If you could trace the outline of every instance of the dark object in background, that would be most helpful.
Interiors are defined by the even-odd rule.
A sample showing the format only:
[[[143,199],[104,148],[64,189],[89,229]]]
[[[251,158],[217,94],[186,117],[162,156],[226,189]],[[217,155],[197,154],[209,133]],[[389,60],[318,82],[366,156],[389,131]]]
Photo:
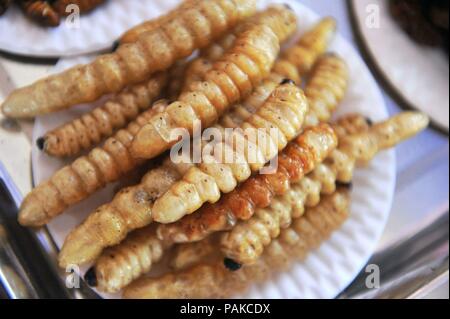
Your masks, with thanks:
[[[54,27],[59,25],[60,19],[59,15],[47,1],[35,0],[18,0],[18,3],[25,15],[34,21],[38,23],[43,26],[49,26]]]
[[[390,0],[390,11],[392,16],[407,33],[416,41],[421,44],[434,47],[444,46],[448,53],[448,38],[449,16],[449,0]]]
[[[81,14],[90,12],[91,11],[97,7],[107,1],[105,0],[56,0],[52,5],[55,10],[57,11],[60,16],[66,16],[70,14],[71,13],[66,11],[67,6],[73,4],[78,6]]]
[[[5,13],[7,9],[8,9],[12,2],[12,0],[0,0],[0,16]]]

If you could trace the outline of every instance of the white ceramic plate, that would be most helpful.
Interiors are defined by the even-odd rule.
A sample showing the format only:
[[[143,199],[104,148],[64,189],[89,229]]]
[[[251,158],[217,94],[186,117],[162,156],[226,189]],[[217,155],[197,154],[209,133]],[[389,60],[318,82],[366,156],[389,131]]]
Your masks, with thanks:
[[[360,33],[371,57],[388,82],[407,103],[411,107],[427,113],[431,118],[434,124],[448,131],[449,127],[449,62],[448,57],[444,50],[437,48],[430,48],[418,44],[407,35],[393,19],[389,11],[387,0],[353,0],[352,4]],[[372,28],[367,27],[365,23],[371,8],[379,8],[379,27]]]
[[[295,264],[291,271],[276,276],[267,283],[253,287],[244,297],[253,298],[333,298],[351,282],[365,264],[375,248],[381,234],[390,211],[395,183],[395,152],[391,150],[380,154],[367,168],[358,170],[354,180],[354,189],[352,197],[351,217],[341,230],[334,234],[332,238],[317,251],[312,253],[305,262]],[[350,68],[350,86],[346,97],[338,111],[338,115],[350,112],[360,112],[375,120],[387,118],[387,112],[380,92],[374,80],[358,54],[342,37],[337,36],[330,49],[345,58]],[[111,199],[113,187],[109,187],[76,206],[49,224],[49,229],[59,247],[62,243],[67,233],[99,205]],[[61,161],[49,158],[33,147],[33,168],[35,181],[40,182],[49,177],[51,173],[63,165]],[[45,116],[37,119],[34,132],[35,139],[48,130],[85,110],[87,106],[81,106],[62,113]],[[289,3],[298,15],[300,28],[296,38],[318,21],[319,17],[307,8],[292,0],[284,0],[283,3]],[[65,60],[58,67],[68,67],[76,62]],[[260,1],[262,7],[274,2],[282,1]],[[104,297],[117,297],[103,294]]]
[[[108,0],[108,2],[89,13],[80,17],[78,28],[73,28],[62,19],[60,26],[53,28],[42,27],[27,19],[18,7],[12,6],[0,19],[0,50],[21,55],[41,57],[48,57],[71,56],[99,51],[111,48],[114,41],[118,39],[126,30],[143,21],[155,17],[168,10],[177,4],[179,0],[166,0],[162,1],[146,0]]]

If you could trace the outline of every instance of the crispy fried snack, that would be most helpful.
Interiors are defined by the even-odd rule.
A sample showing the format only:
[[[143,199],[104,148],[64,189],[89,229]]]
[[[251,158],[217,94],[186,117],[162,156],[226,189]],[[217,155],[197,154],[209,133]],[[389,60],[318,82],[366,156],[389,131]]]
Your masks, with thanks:
[[[87,149],[98,143],[104,138],[112,135],[115,130],[122,128],[137,117],[141,112],[147,110],[161,93],[167,83],[168,75],[162,72],[155,75],[149,80],[137,85],[134,85],[126,89],[110,100],[103,105],[47,133],[42,137],[37,140],[38,147],[53,156],[62,157],[67,157],[76,155],[83,150]]]
[[[16,90],[7,98],[2,107],[4,114],[9,117],[25,118],[60,110],[76,104],[94,101],[104,94],[118,92],[127,86],[143,81],[155,72],[165,70],[181,58],[189,56],[197,48],[205,47],[243,19],[254,13],[255,9],[255,0],[199,0],[197,5],[182,12],[169,22],[154,30],[141,35],[137,42],[119,47],[114,53],[100,56],[91,63],[86,65],[78,65],[62,73],[45,78],[29,86]]]
[[[106,0],[57,0],[52,3],[52,6],[55,10],[60,16],[66,16],[70,14],[70,10],[68,13],[65,9],[70,5],[77,5],[79,9],[81,14],[87,13],[93,10],[102,4],[106,2]]]
[[[161,100],[155,104],[153,108],[144,112],[128,125],[126,129],[119,130],[114,136],[106,140],[103,146],[95,148],[86,156],[79,157],[70,165],[64,167],[54,173],[50,179],[40,184],[29,193],[22,202],[19,213],[19,221],[21,225],[37,227],[44,225],[60,214],[68,207],[84,199],[108,183],[115,181],[142,163],[142,161],[136,160],[129,154],[128,148],[134,135],[148,120],[153,115],[162,112],[167,105],[167,101]]]
[[[131,282],[131,278],[135,279],[139,276],[149,271],[151,267],[157,260],[153,259],[152,249],[148,244],[156,245],[168,249],[172,244],[168,242],[155,244],[154,227],[151,225],[137,231],[140,235],[131,235],[134,249],[130,249],[128,238],[122,243],[106,250],[97,261],[96,265],[86,275],[88,281],[93,285],[97,285],[99,290],[110,292],[116,292]],[[183,176],[194,164],[185,163],[175,164],[170,159],[166,159],[161,166],[149,172],[142,180],[141,184],[130,189],[136,194],[142,194],[147,193],[151,196],[156,197],[167,191],[169,187]],[[218,129],[238,127],[260,108],[264,102],[264,98],[255,98],[255,93],[252,98],[250,98],[241,105],[235,105],[226,120],[215,126]],[[208,252],[211,245],[206,246],[203,241],[194,247],[190,245],[180,245],[173,259],[173,267],[178,268],[187,263],[192,262],[194,256],[193,252],[198,245],[203,245],[202,253],[194,254],[198,256]],[[120,263],[108,257],[110,254],[125,256]],[[136,260],[147,261],[138,264],[132,263]],[[219,248],[215,250],[219,253]]]
[[[257,25],[265,25],[271,28],[278,38],[281,44],[296,30],[296,16],[289,7],[281,5],[273,5],[263,11],[258,12],[253,16],[237,25],[232,31],[202,51],[199,57],[191,62],[186,71],[184,86],[184,91],[188,90],[192,84],[197,81],[203,81],[208,71],[212,69],[213,63],[222,57],[228,50],[232,48],[239,35]],[[296,79],[290,78],[295,81]]]
[[[278,150],[297,134],[307,108],[306,99],[300,89],[290,84],[284,84],[277,89],[259,111],[243,124],[241,128],[274,128],[278,134],[274,140],[269,134],[265,134],[267,143],[253,144],[253,149],[256,154],[256,164],[248,164],[246,154],[240,154],[234,151],[236,145],[248,145],[247,138],[238,132],[234,132],[233,136],[239,143],[232,141],[232,146],[224,142],[219,142],[214,149],[217,155],[223,155],[222,151],[226,149],[233,155],[233,164],[222,164],[214,156],[208,157],[212,162],[203,159],[203,163],[196,166],[191,166],[181,180],[175,183],[166,191],[156,186],[152,183],[148,184],[151,188],[147,190],[144,184],[122,190],[110,204],[104,205],[88,217],[84,223],[72,231],[66,239],[59,256],[60,265],[64,267],[69,264],[81,264],[94,259],[100,254],[103,248],[117,244],[126,237],[127,233],[133,230],[147,225],[157,218],[161,221],[169,222],[195,210],[204,202],[209,201],[213,202],[219,199],[221,191],[225,192],[233,189],[239,181],[243,181],[251,175],[251,169],[258,170],[269,160],[278,153]],[[317,151],[322,147],[323,141],[318,145],[314,144],[322,132],[313,129],[305,134],[305,145]],[[145,178],[151,178],[149,173]],[[157,188],[158,193],[154,194]]]
[[[47,26],[52,27],[58,26],[60,23],[60,19],[59,15],[52,7],[47,1],[35,0],[18,0],[17,2],[26,16],[43,26]]]
[[[147,32],[152,31],[165,24],[169,22],[186,10],[197,4],[200,0],[184,0],[177,7],[172,10],[167,14],[151,20],[145,21],[143,23],[139,24],[125,32],[119,40],[120,44],[132,43],[137,41],[140,35]]]
[[[336,186],[336,180],[342,183],[349,183],[352,179],[355,162],[366,162],[375,156],[377,152],[391,147],[423,130],[428,124],[428,117],[422,113],[412,112],[405,112],[386,121],[374,125],[369,131],[349,136],[343,131],[343,127],[337,130],[342,137],[339,141],[339,148],[331,152],[322,165],[322,159],[315,162],[317,166],[310,176],[304,177],[304,173],[308,173],[312,170],[305,169],[295,148],[290,146],[279,156],[279,168],[276,175],[257,176],[247,181],[232,193],[224,195],[220,201],[213,205],[205,205],[195,215],[187,216],[178,222],[170,225],[159,225],[157,232],[160,239],[180,243],[198,241],[214,232],[232,229],[238,220],[247,220],[252,217],[257,209],[268,207],[276,195],[283,195],[289,189],[289,185],[301,182],[308,185],[309,193],[320,191],[332,192]],[[344,125],[350,125],[343,120]]]
[[[326,55],[318,60],[305,91],[309,96],[308,100],[310,105],[315,106],[308,111],[304,125],[311,126],[321,120],[328,120],[331,114],[345,94],[347,85],[348,73],[346,65],[341,59],[334,55]],[[200,240],[206,236],[212,231],[217,231],[234,225],[237,217],[228,212],[230,208],[225,204],[224,208],[210,209],[208,205],[202,208],[199,213],[192,216],[187,216],[182,220],[171,225],[164,225],[160,227],[159,231],[165,240],[172,240],[179,242]],[[260,92],[254,97],[264,96],[264,92],[270,92],[273,85],[273,81],[269,80],[264,82],[265,86],[259,86]],[[319,161],[313,161],[309,164],[312,170],[323,158]],[[228,197],[232,203],[233,193],[224,196],[223,203]],[[296,154],[296,146],[294,142],[294,145],[284,152],[284,154],[291,149]],[[293,161],[300,166],[300,158],[297,158]],[[223,121],[230,119],[232,115],[229,116],[225,115]],[[256,187],[253,182],[247,181],[251,187]],[[273,73],[272,78],[280,76]],[[215,226],[209,227],[205,225],[216,224]],[[307,170],[299,173],[307,173],[310,171]],[[266,178],[262,177],[257,178],[266,180]],[[223,204],[218,204],[219,208]],[[298,175],[299,178],[304,175]],[[329,146],[333,148],[333,144]]]
[[[241,264],[250,264],[256,261],[268,244],[279,235],[281,229],[289,226],[294,218],[299,218],[306,207],[314,207],[320,200],[320,194],[329,194],[335,191],[337,182],[348,183],[351,179],[355,163],[362,160],[366,162],[372,159],[379,151],[392,146],[424,128],[427,122],[426,118],[419,114],[409,114],[405,113],[386,122],[377,124],[371,128],[361,127],[361,131],[353,135],[347,135],[341,138],[339,148],[323,163],[317,166],[315,170],[296,184],[292,184],[289,191],[274,199],[269,209],[258,209],[253,217],[239,224],[228,233],[223,234],[221,241],[222,250],[225,256]],[[344,125],[350,124],[348,120],[343,120]],[[289,205],[290,200],[294,201],[296,205]],[[357,122],[354,126],[357,130],[359,126]],[[294,208],[291,210],[287,209],[287,205]],[[359,123],[359,117],[353,117]],[[340,129],[345,131],[345,126]],[[339,179],[343,175],[344,179]]]
[[[191,299],[202,298],[223,298],[232,296],[247,289],[252,282],[261,282],[268,279],[270,275],[277,271],[287,269],[295,260],[303,260],[308,252],[318,247],[320,243],[328,239],[331,233],[339,228],[348,217],[349,203],[349,196],[346,190],[340,190],[334,194],[323,199],[319,206],[310,210],[302,217],[295,221],[291,227],[282,231],[280,238],[272,242],[262,257],[254,265],[247,265],[234,272],[228,271],[220,262],[202,263],[191,268],[176,272],[167,274],[157,278],[141,278],[134,282],[125,289],[123,295],[126,298],[150,299],[155,298],[187,298]]]
[[[7,10],[11,4],[12,1],[10,0],[0,0],[0,16],[4,14]]]
[[[214,63],[214,67],[205,76],[205,82],[196,82],[191,85],[190,90],[180,96],[180,100],[168,106],[163,115],[151,119],[147,125],[142,128],[133,141],[131,148],[132,154],[137,158],[151,158],[163,152],[178,142],[177,138],[170,134],[173,130],[182,128],[192,132],[196,122],[201,123],[203,128],[209,127],[216,122],[219,117],[226,112],[231,105],[248,96],[261,80],[268,76],[279,52],[279,42],[277,37],[269,27],[257,25],[241,35],[234,45],[223,58]]]

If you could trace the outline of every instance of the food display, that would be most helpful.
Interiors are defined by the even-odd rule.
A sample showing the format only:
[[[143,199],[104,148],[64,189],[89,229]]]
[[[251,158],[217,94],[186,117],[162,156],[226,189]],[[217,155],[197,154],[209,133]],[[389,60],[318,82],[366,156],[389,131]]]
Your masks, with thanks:
[[[150,164],[148,170],[137,184],[120,188],[115,195],[92,211],[66,237],[58,256],[59,266],[63,269],[71,265],[89,266],[83,275],[87,284],[102,292],[121,293],[124,298],[226,298],[247,290],[254,283],[262,282],[275,273],[286,271],[330,238],[351,215],[352,190],[355,171],[368,165],[380,153],[418,134],[428,126],[428,117],[420,112],[403,112],[383,120],[373,120],[358,112],[333,117],[355,79],[350,76],[347,57],[328,50],[338,27],[332,17],[323,18],[294,42],[289,42],[301,22],[290,6],[277,4],[257,11],[255,0],[187,0],[166,14],[136,26],[122,36],[114,52],[101,55],[88,64],[81,64],[13,91],[0,107],[7,118],[26,119],[67,110],[78,104],[94,102],[102,97],[102,103],[72,120],[52,129],[35,141],[40,151],[47,156],[65,159],[68,163],[26,194],[20,208],[19,223],[27,227],[40,227],[49,224],[71,207],[92,197],[99,190]],[[46,24],[55,24],[68,4],[78,4],[82,12],[88,12],[105,1],[57,1],[51,3],[44,1],[21,1],[24,12]],[[198,143],[199,160],[192,152],[174,157],[173,148],[186,145],[193,151]],[[210,129],[221,136],[195,137],[198,124],[203,132]],[[169,261],[162,274],[147,274],[165,259]],[[186,132],[187,136],[173,135],[174,130]],[[9,4],[2,1],[0,11]],[[273,162],[276,168],[267,173]]]

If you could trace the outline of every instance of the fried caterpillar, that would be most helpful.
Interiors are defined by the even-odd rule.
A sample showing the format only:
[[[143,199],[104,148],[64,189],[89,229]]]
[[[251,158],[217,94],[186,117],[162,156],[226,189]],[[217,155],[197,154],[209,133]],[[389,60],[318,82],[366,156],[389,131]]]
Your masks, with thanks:
[[[128,148],[134,135],[142,126],[146,124],[149,118],[155,114],[162,112],[167,105],[167,101],[162,100],[154,104],[153,108],[146,111],[140,115],[124,129],[120,130],[112,137],[107,139],[103,146],[95,148],[86,156],[81,156],[72,163],[60,169],[52,175],[50,179],[38,185],[26,196],[21,205],[18,219],[21,225],[35,227],[43,226],[53,218],[59,215],[68,207],[83,200],[108,183],[115,181],[142,163],[142,161],[134,159],[129,153]]]
[[[117,292],[139,276],[149,271],[154,263],[158,262],[161,257],[160,250],[164,250],[171,247],[173,243],[159,241],[154,233],[153,224],[136,231],[139,235],[134,235],[134,232],[121,243],[113,247],[106,249],[86,275],[86,279],[91,286],[97,286],[99,290],[112,293]],[[169,187],[183,176],[193,165],[188,162],[179,164],[173,163],[170,159],[166,159],[161,167],[155,168],[145,175],[140,184],[136,187],[130,188],[136,195],[146,193],[150,196],[156,198],[168,190]],[[229,117],[222,126],[218,124],[214,127],[220,129],[229,127],[232,128],[238,127],[254,113],[260,108],[263,103],[263,97],[259,99],[254,98],[244,103],[246,107],[239,105],[233,107]],[[189,245],[182,245],[177,251],[186,249],[186,253],[178,252],[174,258],[174,267],[180,267],[180,264],[186,264],[186,255],[192,250]],[[114,198],[113,202],[120,200],[120,196],[118,199]],[[254,110],[254,112],[248,112],[249,109]]]
[[[136,42],[141,34],[152,31],[168,22],[173,19],[187,9],[195,5],[200,0],[184,0],[175,8],[166,14],[151,20],[145,21],[141,23],[126,31],[121,37],[118,44],[123,44]]]
[[[143,111],[149,108],[155,100],[161,93],[167,83],[168,75],[162,72],[155,75],[149,80],[143,83],[129,87],[104,104],[85,114],[52,130],[37,140],[38,147],[50,155],[60,157],[67,157],[76,155],[82,151],[100,142],[104,138],[112,135],[114,131],[123,127],[138,116]]]
[[[213,63],[223,56],[234,44],[239,35],[250,29],[256,24],[268,26],[273,30],[280,43],[284,43],[291,34],[296,30],[296,17],[291,9],[283,5],[272,5],[265,10],[258,12],[253,16],[237,25],[232,31],[224,36],[219,40],[211,45],[200,53],[200,56],[192,61],[187,68],[185,76],[184,86],[184,91],[188,90],[192,83],[203,80],[208,71],[212,69]],[[288,77],[298,83],[296,78]]]
[[[208,263],[204,262],[184,270],[168,274],[155,278],[140,278],[124,289],[123,297],[136,299],[171,298],[184,298],[188,299],[205,298],[226,298],[245,291],[251,283],[267,280],[275,271],[286,270],[295,260],[303,260],[307,254],[327,239],[333,231],[337,230],[348,217],[349,203],[349,196],[347,190],[340,190],[334,194],[323,199],[319,206],[311,209],[302,217],[295,221],[291,227],[282,231],[280,237],[271,244],[256,264],[246,265],[239,270],[234,272],[227,270],[220,261]]]
[[[255,0],[200,0],[196,6],[185,10],[168,22],[154,30],[143,34],[135,43],[121,46],[113,53],[102,55],[89,64],[76,66],[63,72],[38,81],[29,86],[13,91],[4,102],[2,108],[4,114],[9,117],[20,118],[25,118],[56,111],[78,104],[94,101],[104,94],[118,92],[128,86],[145,80],[153,73],[167,69],[176,61],[189,55],[197,48],[205,47],[239,22],[255,12]]]
[[[291,183],[292,190],[272,200],[271,209],[259,209],[250,219],[239,224],[228,233],[223,235],[221,241],[221,247],[226,257],[231,259],[240,264],[247,264],[255,262],[269,243],[280,234],[280,229],[289,226],[293,218],[298,218],[305,208],[316,205],[320,199],[320,194],[328,194],[335,191],[336,183],[347,183],[351,181],[355,164],[359,161],[367,162],[373,158],[379,151],[393,146],[424,128],[427,123],[427,118],[420,114],[404,113],[385,122],[379,123],[370,128],[362,127],[360,132],[353,135],[346,135],[340,138],[340,147],[335,151],[309,175],[296,183]],[[284,197],[286,204],[290,198],[296,201],[297,208],[290,211],[279,205]],[[292,191],[297,192],[292,197]]]
[[[233,155],[233,164],[222,164],[213,156],[205,156],[213,162],[204,161],[197,166],[191,166],[181,180],[171,185],[169,189],[162,194],[153,195],[154,185],[150,184],[151,190],[145,189],[145,184],[125,189],[118,193],[110,204],[103,205],[87,218],[85,222],[71,232],[66,239],[59,256],[59,262],[62,267],[72,263],[80,264],[93,260],[100,254],[103,248],[117,244],[126,237],[127,233],[134,229],[143,227],[151,223],[156,215],[159,220],[165,220],[176,219],[178,215],[193,211],[204,201],[217,201],[221,191],[226,191],[233,188],[237,183],[249,177],[252,169],[259,169],[278,152],[278,147],[282,147],[289,139],[296,135],[307,108],[306,100],[300,89],[288,83],[279,87],[259,110],[243,124],[242,128],[250,127],[255,128],[276,128],[284,124],[283,130],[277,129],[276,142],[263,130],[268,145],[253,145],[253,151],[257,154],[255,164],[248,164],[246,154],[239,154],[235,151],[234,145],[246,145],[247,138],[238,131],[233,133],[233,146],[223,142],[219,142],[215,150],[219,156],[223,155],[222,151],[227,150]],[[305,146],[311,149],[310,153],[322,151],[326,147],[326,143],[314,144],[323,132],[319,130],[311,130],[305,133]],[[175,196],[182,196],[187,205],[177,206],[181,198]],[[167,208],[167,204],[172,205],[176,207]],[[235,138],[240,144],[236,143]]]
[[[306,116],[304,126],[312,125],[319,121],[319,116],[315,113],[320,110],[322,120],[328,120],[325,115],[331,116],[331,111],[335,108],[344,95],[347,87],[348,73],[345,63],[338,57],[334,55],[325,55],[318,60],[305,91],[310,95],[308,101],[310,105],[322,105],[322,108],[315,107],[310,109]],[[239,192],[236,191],[230,194],[226,194],[219,204],[216,205],[218,209],[214,209],[208,205],[200,209],[198,213],[193,216],[187,216],[182,220],[171,225],[162,225],[158,231],[165,240],[172,240],[176,242],[193,241],[200,240],[206,236],[211,232],[227,229],[234,224],[239,217],[230,212],[232,206],[228,207],[227,200],[230,204],[236,199],[234,193]],[[267,182],[268,176],[261,176],[261,181],[253,182],[247,181],[249,187],[259,187],[259,184]],[[262,92],[270,91],[274,83],[270,80],[264,82],[267,86],[260,86]],[[288,150],[295,155],[298,151],[295,144],[282,154],[286,154]],[[232,120],[232,115],[225,115],[223,121]],[[321,161],[312,161],[310,164],[311,169]],[[295,157],[294,162],[299,166],[301,157]],[[287,163],[287,167],[292,166],[292,163]],[[259,93],[255,98],[264,94]],[[304,174],[309,172],[306,168]],[[245,190],[245,185],[240,187]],[[274,73],[273,77],[278,77]],[[302,177],[303,172],[298,177]]]
[[[73,12],[69,11],[66,11],[68,6],[70,5],[74,5],[78,6],[80,14],[87,13],[93,10],[97,7],[106,2],[106,0],[57,0],[52,3],[52,6],[55,10],[60,16],[67,16],[71,13]]]
[[[152,210],[153,220],[165,224],[174,222],[186,215],[194,212],[206,202],[213,203],[218,201],[221,193],[229,193],[240,183],[248,179],[252,172],[257,172],[292,140],[299,133],[305,115],[308,109],[306,99],[300,89],[288,81],[277,88],[262,107],[241,126],[242,129],[259,129],[258,134],[263,135],[261,140],[253,141],[251,133],[245,133],[234,131],[229,141],[223,140],[216,145],[210,154],[204,154],[202,163],[190,169],[181,181],[172,186],[169,190],[154,202]],[[309,146],[318,154],[329,145],[323,137],[320,130],[312,130],[304,133],[303,135]],[[233,154],[233,161],[230,165],[225,159],[226,152]],[[244,146],[241,152],[240,145]],[[268,132],[272,130],[276,133]]]
[[[219,117],[226,112],[231,105],[247,97],[258,84],[268,75],[272,66],[275,61],[279,51],[279,43],[278,38],[270,28],[266,26],[257,25],[241,35],[232,48],[223,57],[214,63],[214,67],[205,76],[205,82],[194,82],[188,91],[181,95],[178,101],[171,104],[163,114],[150,120],[148,124],[142,128],[133,141],[131,147],[132,154],[137,158],[151,158],[168,149],[178,141],[171,133],[175,129],[185,129],[192,133],[195,124],[200,123],[203,129],[209,127],[216,122]]]
[[[39,24],[43,26],[47,26],[52,27],[58,26],[60,23],[60,19],[59,15],[52,7],[47,1],[35,0],[18,0],[18,4],[27,17],[28,17]],[[4,114],[7,115],[7,113]]]

